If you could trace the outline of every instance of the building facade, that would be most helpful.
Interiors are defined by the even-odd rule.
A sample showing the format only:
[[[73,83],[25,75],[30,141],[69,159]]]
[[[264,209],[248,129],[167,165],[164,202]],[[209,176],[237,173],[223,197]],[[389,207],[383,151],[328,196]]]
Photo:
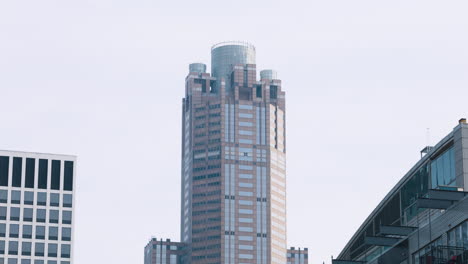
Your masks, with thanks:
[[[182,176],[181,240],[189,246],[190,263],[282,263],[286,263],[286,177],[285,94],[282,90],[280,80],[274,78],[271,70],[262,72],[261,79],[257,80],[257,72],[255,62],[255,48],[248,43],[228,42],[215,45],[212,49],[212,76],[205,72],[206,67],[202,64],[192,64],[186,80],[186,94],[183,101]]]
[[[304,249],[292,247],[291,248],[287,250],[287,264],[308,264],[308,248],[304,248]]]
[[[285,94],[274,70],[262,70],[258,80],[255,59],[255,47],[250,44],[242,42],[224,42],[211,47],[211,74],[207,72],[207,66],[202,63],[189,64],[189,73],[185,80],[185,96],[182,101],[181,228],[181,243],[186,247],[186,253],[180,263],[227,264],[287,264],[286,227],[286,141]]]
[[[387,195],[360,227],[333,263],[338,264],[364,263],[375,264],[407,264],[468,263],[468,195],[465,191],[468,187],[468,125],[465,119],[461,119],[458,125],[443,139],[435,147],[425,147],[421,153],[422,158],[414,166]]]
[[[157,240],[156,238],[152,238],[148,243],[145,248],[145,253],[144,264],[177,264],[182,263],[182,258],[184,258],[186,254],[186,246],[184,243],[174,242],[168,239],[166,240]]]
[[[11,264],[73,264],[73,221],[76,160],[73,156],[7,151],[0,150],[0,263]]]

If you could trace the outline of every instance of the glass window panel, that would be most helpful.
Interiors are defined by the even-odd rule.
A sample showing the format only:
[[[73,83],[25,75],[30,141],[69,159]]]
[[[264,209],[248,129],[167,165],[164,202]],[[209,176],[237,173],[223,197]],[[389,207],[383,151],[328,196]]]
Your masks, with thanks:
[[[31,264],[31,260],[29,259],[22,259],[21,262],[21,264]]]
[[[66,244],[62,244],[61,247],[61,257],[64,258],[70,258],[71,250],[71,249],[70,245]]]
[[[43,223],[46,222],[46,210],[44,209],[37,209],[36,214],[36,221],[39,222]]]
[[[47,193],[43,192],[39,192],[38,194],[37,192],[37,204],[40,205],[45,205],[43,206],[47,205]]]
[[[14,157],[13,160],[12,185],[14,187],[22,187],[22,161],[23,159],[19,157]]]
[[[7,156],[0,156],[0,186],[8,186],[8,181],[9,175],[8,177],[9,169],[9,157]]]
[[[32,225],[23,225],[23,236],[21,237],[26,238],[32,238]]]
[[[51,193],[50,196],[50,206],[59,206],[60,204],[60,194],[56,193]]]
[[[62,223],[65,224],[71,224],[72,222],[72,212],[70,211],[63,211],[62,216]]]
[[[38,183],[38,187],[41,189],[47,189],[47,183],[48,165],[48,160],[44,159],[40,159],[39,162],[39,168]]]
[[[4,223],[0,223],[0,237],[5,237],[6,235],[6,224]]]
[[[19,236],[19,225],[17,224],[10,224],[9,233],[9,237],[16,238],[20,237]]]
[[[21,202],[21,191],[12,191],[11,194],[11,202],[14,204],[20,204]]]
[[[71,228],[65,227],[63,227],[62,230],[62,240],[65,241],[71,241]]]
[[[4,240],[0,240],[0,254],[5,254],[5,242]]]
[[[68,191],[72,191],[73,189],[73,163],[74,165],[73,161],[65,161],[64,166],[64,190]]]
[[[31,242],[22,242],[22,255],[25,256],[30,256],[31,254],[32,245]]]
[[[55,190],[59,190],[60,188],[60,179],[61,161],[59,160],[52,160],[51,179],[51,189]]]
[[[33,205],[34,203],[34,192],[26,191],[24,193],[24,204],[29,205]]]
[[[23,221],[30,222],[34,221],[33,220],[33,209],[31,208],[24,208],[23,215]]]
[[[57,255],[58,245],[53,243],[49,243],[51,244],[48,244],[48,257],[57,257]]]
[[[27,188],[34,188],[35,174],[35,159],[33,158],[28,158],[26,159],[25,186]]]
[[[17,221],[21,220],[20,219],[20,208],[16,207],[11,207],[10,210],[10,220]]]
[[[18,242],[16,241],[9,241],[8,254],[13,255],[18,255]]]
[[[35,256],[44,256],[45,244],[43,243],[35,243]]]
[[[0,190],[0,203],[8,203],[8,190]]]
[[[57,210],[50,210],[49,217],[49,222],[52,223],[59,223],[59,211]]]
[[[63,207],[66,207],[71,208],[72,206],[72,195],[70,194],[64,194],[63,197]]]
[[[0,206],[0,220],[6,220],[7,216],[7,207]]]
[[[49,240],[58,240],[58,227],[49,227]]]
[[[45,226],[36,226],[36,239],[45,239]]]

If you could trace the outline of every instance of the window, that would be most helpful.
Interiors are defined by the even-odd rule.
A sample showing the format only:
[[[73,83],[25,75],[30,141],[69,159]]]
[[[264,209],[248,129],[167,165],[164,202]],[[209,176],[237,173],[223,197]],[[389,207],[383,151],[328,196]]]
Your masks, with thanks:
[[[20,219],[20,208],[15,207],[11,207],[10,210],[10,220],[17,221],[21,220]]]
[[[71,241],[71,228],[63,227],[62,230],[62,240],[65,241]]]
[[[0,254],[5,254],[5,242],[4,240],[0,240]]]
[[[64,190],[68,191],[72,191],[73,189],[73,172],[74,162],[72,161],[65,161],[64,164]]]
[[[277,99],[278,88],[279,87],[275,86],[270,85],[270,99]]]
[[[0,220],[6,220],[7,218],[7,207],[0,206]]]
[[[36,260],[35,259],[34,264],[44,264],[44,260]]]
[[[33,205],[34,203],[34,192],[26,191],[24,193],[24,204],[29,205]]]
[[[43,192],[39,192],[38,194],[37,192],[37,205],[43,205],[43,206],[47,205],[47,193]]]
[[[9,163],[9,157],[5,156],[0,156],[0,186],[8,186],[8,181]]]
[[[70,258],[71,252],[71,248],[69,244],[62,244],[61,247],[61,257],[64,258]]]
[[[262,96],[262,87],[261,85],[257,85],[256,88],[256,96],[257,98],[261,98]]]
[[[0,237],[5,237],[6,235],[6,224],[2,223],[0,225]]]
[[[44,159],[40,159],[39,161],[38,186],[40,189],[47,189],[47,183],[48,165],[48,160]]]
[[[29,259],[22,259],[21,262],[21,264],[31,264],[31,260]]]
[[[32,247],[31,242],[22,242],[22,255],[25,256],[31,256],[31,251]]]
[[[440,186],[456,186],[455,166],[454,155],[453,147],[452,147],[434,160],[431,164],[431,182],[432,188],[436,188]]]
[[[8,264],[18,264],[17,259],[15,258],[9,258],[8,260]]]
[[[0,203],[8,203],[8,190],[0,190]]]
[[[13,255],[18,255],[18,242],[16,241],[9,241],[8,254]]]
[[[240,104],[239,107],[239,109],[250,110],[252,110],[253,109],[252,105],[246,105]]]
[[[57,255],[58,245],[56,244],[51,243],[49,244],[48,245],[48,257],[57,257]]]
[[[18,157],[14,157],[13,160],[12,185],[14,187],[21,187],[22,175],[22,161],[23,159]]]
[[[27,158],[26,161],[25,181],[25,187],[28,188],[34,188],[35,174],[35,159],[31,158]]]
[[[11,203],[16,204],[20,204],[21,202],[21,191],[12,191],[11,194]]]
[[[51,193],[50,196],[50,206],[57,206],[57,208],[60,204],[60,194],[56,193]]]
[[[61,161],[59,160],[52,160],[51,179],[51,189],[56,190],[60,190],[60,179]]]
[[[10,224],[9,237],[12,238],[18,238],[19,236],[19,225],[17,224]]]
[[[30,222],[34,221],[33,220],[33,209],[31,208],[24,208],[23,211],[23,221]]]
[[[45,226],[36,226],[36,239],[45,239]]]
[[[62,214],[62,223],[65,224],[71,224],[72,222],[72,212],[70,211],[63,211]]]
[[[64,194],[63,197],[63,207],[66,207],[71,208],[72,206],[72,195],[70,194]]]
[[[23,236],[21,237],[26,238],[32,238],[32,225],[23,225]]]
[[[58,227],[49,227],[49,240],[58,240]]]
[[[37,209],[36,214],[36,221],[38,222],[45,223],[46,219],[46,210],[44,209]]]
[[[57,210],[50,210],[49,213],[49,222],[52,223],[59,223],[59,211]]]
[[[35,256],[44,256],[45,243],[44,245],[44,243],[35,243]]]

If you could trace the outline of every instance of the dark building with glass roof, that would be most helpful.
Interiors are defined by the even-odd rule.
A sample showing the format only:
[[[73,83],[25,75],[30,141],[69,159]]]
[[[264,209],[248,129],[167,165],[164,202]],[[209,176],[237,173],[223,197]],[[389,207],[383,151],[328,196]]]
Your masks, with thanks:
[[[465,191],[468,187],[468,125],[465,119],[461,119],[453,131],[433,147],[426,147],[421,152],[422,157],[386,196],[364,222],[346,245],[337,258],[333,260],[333,264],[367,263],[372,264],[405,264],[468,263],[468,197]]]

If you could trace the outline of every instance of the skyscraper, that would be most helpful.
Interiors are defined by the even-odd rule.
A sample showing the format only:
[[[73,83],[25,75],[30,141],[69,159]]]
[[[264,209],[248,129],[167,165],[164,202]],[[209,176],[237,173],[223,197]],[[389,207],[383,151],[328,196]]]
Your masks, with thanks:
[[[73,218],[76,157],[72,156],[21,152],[5,151],[0,150],[0,263],[11,264],[73,264]]]
[[[185,95],[183,102],[182,127],[182,179],[181,240],[188,245],[188,262],[193,263],[233,263],[283,264],[287,262],[286,229],[286,159],[285,94],[282,90],[280,81],[273,70],[262,70],[258,81],[255,60],[255,47],[245,42],[223,42],[212,47],[211,75],[206,72],[206,65],[199,63],[191,64],[186,78]]]

